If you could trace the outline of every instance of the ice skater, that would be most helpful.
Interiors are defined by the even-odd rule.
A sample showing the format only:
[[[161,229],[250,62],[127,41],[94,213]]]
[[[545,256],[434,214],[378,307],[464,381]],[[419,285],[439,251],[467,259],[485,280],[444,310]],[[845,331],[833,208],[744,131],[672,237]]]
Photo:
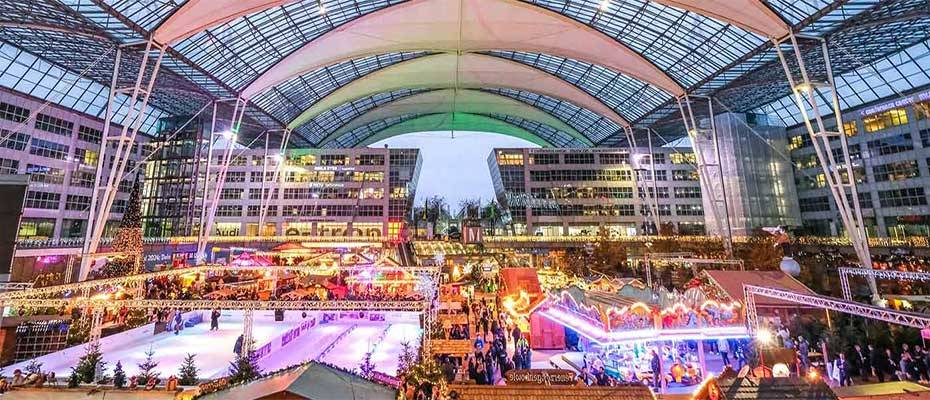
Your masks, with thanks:
[[[211,313],[211,325],[210,329],[211,331],[218,330],[218,321],[221,314],[220,313],[218,309],[214,309]]]
[[[179,309],[175,314],[174,319],[174,335],[178,335],[181,330],[183,325],[182,320],[182,315]]]

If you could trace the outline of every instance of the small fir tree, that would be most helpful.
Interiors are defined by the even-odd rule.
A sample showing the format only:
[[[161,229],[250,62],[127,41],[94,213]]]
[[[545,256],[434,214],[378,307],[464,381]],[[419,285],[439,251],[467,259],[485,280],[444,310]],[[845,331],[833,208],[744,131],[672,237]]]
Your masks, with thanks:
[[[41,374],[42,372],[41,367],[43,364],[38,362],[35,360],[31,360],[30,362],[24,369],[27,376],[35,373],[36,374]]]
[[[126,383],[126,375],[122,367],[121,362],[118,361],[115,366],[113,379],[113,383],[116,388],[120,389],[124,387]]]
[[[408,372],[417,362],[417,357],[416,353],[410,343],[405,341],[401,343],[402,348],[400,354],[398,357],[398,365],[397,376],[402,376]]]
[[[78,373],[76,365],[75,367],[71,367],[71,374],[69,377],[68,382],[67,384],[68,388],[76,388],[79,386],[80,382],[80,376]]]
[[[255,361],[252,357],[239,355],[231,364],[229,370],[229,379],[231,383],[236,383],[245,382],[259,377],[261,373],[260,369]]]
[[[158,367],[158,362],[153,360],[154,351],[150,348],[146,353],[146,359],[141,363],[137,364],[140,371],[138,375],[140,379],[140,384],[144,384],[152,378],[157,378],[161,374],[154,370]]]
[[[198,381],[198,369],[195,365],[195,354],[187,354],[179,371],[179,384],[187,386],[192,385],[196,385]]]
[[[89,383],[93,383],[98,369],[104,369],[106,363],[103,359],[103,355],[100,349],[99,343],[89,344],[85,349],[85,354],[81,356],[75,370],[79,378],[80,382]]]
[[[371,360],[372,354],[371,352],[367,352],[359,368],[363,377],[367,378],[371,378],[375,368]]]

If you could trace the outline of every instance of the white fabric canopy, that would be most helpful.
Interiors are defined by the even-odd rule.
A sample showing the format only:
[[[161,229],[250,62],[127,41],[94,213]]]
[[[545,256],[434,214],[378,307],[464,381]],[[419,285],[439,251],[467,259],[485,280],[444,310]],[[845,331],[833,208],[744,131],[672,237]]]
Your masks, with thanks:
[[[281,60],[259,77],[243,90],[242,97],[248,98],[288,79],[332,64],[363,57],[403,51],[474,52],[492,50],[505,50],[543,53],[582,61],[603,66],[651,84],[674,95],[682,95],[685,91],[678,83],[644,57],[617,41],[590,27],[560,14],[526,3],[510,0],[413,0],[366,15],[345,24],[310,42]]]
[[[373,95],[403,89],[478,88],[507,88],[532,92],[569,102],[605,117],[622,126],[630,125],[625,119],[594,97],[575,86],[559,78],[527,65],[497,57],[471,53],[460,55],[444,53],[416,58],[381,69],[346,84],[318,101],[291,122],[288,127],[293,129],[326,111],[348,102]]]
[[[379,106],[361,115],[347,123],[320,142],[320,147],[357,128],[374,122],[404,115],[415,114],[461,113],[480,114],[486,114],[490,113],[515,116],[524,119],[541,123],[566,133],[587,145],[592,146],[590,140],[576,130],[555,117],[528,104],[512,98],[488,92],[464,89],[441,89],[417,94],[402,98]]]

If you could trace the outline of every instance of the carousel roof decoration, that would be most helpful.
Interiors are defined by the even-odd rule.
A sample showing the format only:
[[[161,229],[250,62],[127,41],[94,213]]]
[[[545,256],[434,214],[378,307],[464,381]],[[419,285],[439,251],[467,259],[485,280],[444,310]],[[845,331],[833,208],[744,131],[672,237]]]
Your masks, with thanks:
[[[704,286],[707,292],[712,293],[720,300],[744,303],[744,296],[743,285],[750,285],[768,287],[805,294],[815,294],[812,290],[796,279],[781,271],[741,271],[705,270],[698,277],[708,283]],[[758,295],[755,305],[765,307],[780,307],[803,308],[810,307]]]

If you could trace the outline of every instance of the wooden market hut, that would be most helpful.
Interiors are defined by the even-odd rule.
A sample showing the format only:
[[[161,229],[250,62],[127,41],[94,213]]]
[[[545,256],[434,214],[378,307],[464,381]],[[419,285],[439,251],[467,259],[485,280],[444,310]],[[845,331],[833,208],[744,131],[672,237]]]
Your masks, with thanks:
[[[343,399],[396,400],[397,389],[361,377],[352,373],[319,363],[313,362],[282,371],[248,383],[234,386],[198,397],[204,400],[220,399],[227,400],[266,399],[296,399],[319,400]]]
[[[647,387],[642,385],[624,386],[568,386],[546,385],[453,385],[449,385],[450,398],[461,400],[573,400],[599,399],[626,400],[655,400],[657,396]]]
[[[703,270],[700,277],[706,280],[717,295],[744,304],[744,284],[790,291],[802,294],[817,295],[813,291],[796,279],[781,271],[741,271]],[[783,321],[788,321],[789,314],[804,313],[820,313],[821,309],[811,306],[802,305],[782,300],[761,296],[755,296],[756,309],[760,317],[779,317]]]
[[[712,377],[704,382],[699,390],[692,396],[692,400],[826,400],[837,400],[838,396],[834,392],[824,381],[818,380],[813,382],[798,378],[760,378],[743,377],[718,381]]]

